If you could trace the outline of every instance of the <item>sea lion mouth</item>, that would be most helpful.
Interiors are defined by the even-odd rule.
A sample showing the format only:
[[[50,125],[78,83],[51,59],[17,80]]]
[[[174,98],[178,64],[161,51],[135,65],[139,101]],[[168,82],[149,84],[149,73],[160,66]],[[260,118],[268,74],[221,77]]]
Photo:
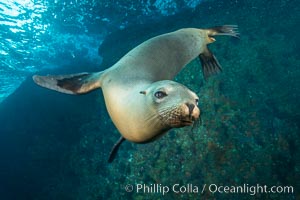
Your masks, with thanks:
[[[192,120],[185,120],[187,119],[183,120],[180,121],[182,125],[187,126],[189,126],[193,124],[195,122]]]
[[[176,107],[172,109],[169,108],[162,112],[161,112],[159,116],[162,124],[169,126],[173,128],[178,128],[186,126],[191,126],[194,124],[198,117],[196,117],[190,112],[187,113],[186,110]]]

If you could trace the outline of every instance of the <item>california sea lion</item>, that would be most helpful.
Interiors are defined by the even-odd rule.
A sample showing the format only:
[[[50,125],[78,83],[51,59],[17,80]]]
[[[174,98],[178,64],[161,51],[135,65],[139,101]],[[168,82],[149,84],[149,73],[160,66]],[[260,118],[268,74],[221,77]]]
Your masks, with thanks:
[[[192,125],[194,121],[198,119],[200,114],[197,95],[181,84],[171,81],[175,76],[184,66],[197,57],[201,60],[204,77],[206,78],[213,74],[220,72],[221,68],[217,60],[207,47],[207,44],[214,42],[213,36],[218,35],[225,35],[238,37],[237,26],[231,25],[226,25],[207,29],[185,28],[177,31],[157,36],[146,41],[133,49],[123,57],[113,66],[101,72],[51,76],[33,76],[34,81],[41,86],[64,93],[71,94],[82,94],[101,87],[102,88],[107,109],[112,120],[122,136],[112,149],[109,160],[112,161],[119,146],[126,139],[133,142],[142,143],[152,141],[172,128],[175,128]]]

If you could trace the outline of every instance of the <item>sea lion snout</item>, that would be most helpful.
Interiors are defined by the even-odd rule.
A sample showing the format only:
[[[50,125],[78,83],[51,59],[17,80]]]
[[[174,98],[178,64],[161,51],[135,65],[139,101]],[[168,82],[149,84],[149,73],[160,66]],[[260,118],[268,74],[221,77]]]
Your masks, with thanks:
[[[189,115],[191,115],[192,114],[195,107],[195,105],[190,103],[186,103],[187,108],[188,106],[189,111]]]
[[[196,104],[188,102],[182,105],[183,109],[182,107],[183,113],[183,120],[181,121],[188,121],[192,122],[197,120],[199,118],[200,114],[200,110]]]

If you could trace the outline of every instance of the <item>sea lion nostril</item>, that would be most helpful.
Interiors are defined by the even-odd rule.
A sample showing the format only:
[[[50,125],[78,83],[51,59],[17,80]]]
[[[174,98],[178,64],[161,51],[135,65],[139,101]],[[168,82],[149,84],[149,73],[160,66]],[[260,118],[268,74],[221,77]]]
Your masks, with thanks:
[[[189,115],[191,115],[195,106],[195,105],[190,103],[186,103],[187,106],[189,110]]]

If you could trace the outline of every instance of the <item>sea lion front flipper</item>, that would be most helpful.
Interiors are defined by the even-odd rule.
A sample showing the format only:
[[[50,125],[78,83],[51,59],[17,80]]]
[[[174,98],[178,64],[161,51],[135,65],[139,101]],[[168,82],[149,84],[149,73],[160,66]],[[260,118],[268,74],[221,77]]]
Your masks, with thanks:
[[[113,161],[117,154],[117,152],[120,146],[125,140],[125,138],[121,136],[119,139],[114,145],[110,153],[108,161],[110,163]]]
[[[206,81],[209,76],[210,76],[218,73],[222,71],[222,69],[218,61],[211,51],[206,47],[203,51],[199,56],[202,66],[203,74]],[[207,45],[216,41],[213,37],[214,36],[222,35],[235,37],[239,38],[238,26],[236,25],[225,25],[221,26],[218,26],[206,29],[208,38],[207,39]]]
[[[210,76],[221,72],[222,70],[221,66],[216,58],[210,50],[206,47],[206,50],[202,52],[199,56],[199,58],[201,62],[202,66],[202,70],[205,80]]]
[[[35,83],[43,87],[60,92],[70,94],[83,94],[89,92],[93,90],[101,87],[101,76],[104,72],[98,72],[96,73],[83,73],[66,75],[42,76],[37,75],[33,76],[33,79]]]

